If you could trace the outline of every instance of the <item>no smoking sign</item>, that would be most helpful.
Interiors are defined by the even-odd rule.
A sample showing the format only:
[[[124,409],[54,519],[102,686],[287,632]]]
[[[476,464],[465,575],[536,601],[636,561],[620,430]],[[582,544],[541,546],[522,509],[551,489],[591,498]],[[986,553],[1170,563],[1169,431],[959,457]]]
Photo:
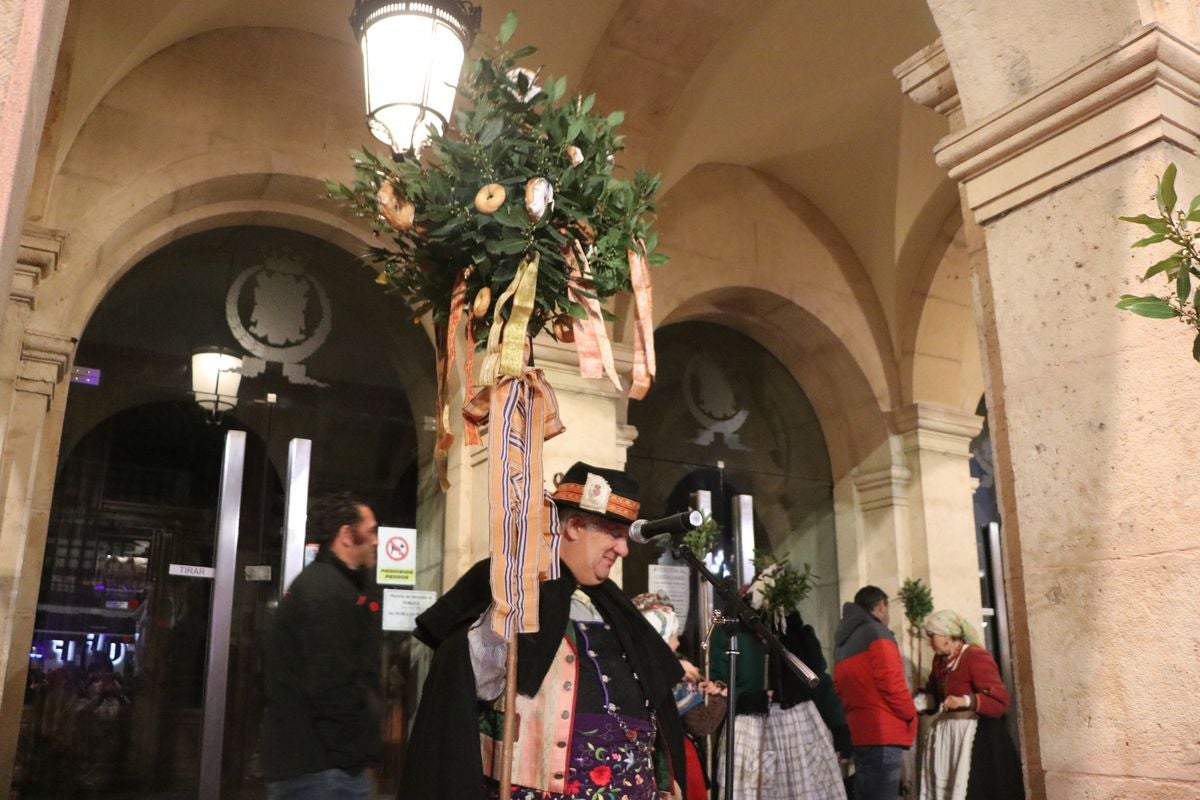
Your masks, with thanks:
[[[400,528],[380,527],[378,533],[377,570],[377,580],[378,584],[415,586],[416,546],[416,530],[409,528]]]

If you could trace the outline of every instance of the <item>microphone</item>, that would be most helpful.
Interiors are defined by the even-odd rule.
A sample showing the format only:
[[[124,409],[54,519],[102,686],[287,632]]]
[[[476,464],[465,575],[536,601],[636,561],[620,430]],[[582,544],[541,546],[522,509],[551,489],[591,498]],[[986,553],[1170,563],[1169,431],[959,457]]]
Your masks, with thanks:
[[[690,510],[659,519],[653,520],[639,519],[632,523],[629,530],[629,539],[635,543],[646,544],[658,536],[664,535],[672,537],[698,528],[703,522],[703,516],[699,510]]]

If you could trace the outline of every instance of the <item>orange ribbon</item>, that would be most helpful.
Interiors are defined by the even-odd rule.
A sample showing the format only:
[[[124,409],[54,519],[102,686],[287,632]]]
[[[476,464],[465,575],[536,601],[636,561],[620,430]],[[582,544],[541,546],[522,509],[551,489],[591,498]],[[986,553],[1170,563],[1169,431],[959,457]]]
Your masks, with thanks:
[[[586,319],[571,318],[581,376],[585,378],[603,378],[606,374],[618,390],[623,389],[615,368],[612,350],[598,299],[594,296],[585,295],[582,290],[585,279],[590,276],[590,267],[582,247],[577,240],[573,240],[571,248],[563,252],[571,271],[571,276],[568,282],[568,298],[582,306],[586,314]]]
[[[448,468],[448,455],[454,439],[449,422],[449,371],[456,362],[455,345],[457,329],[462,318],[465,299],[465,270],[459,270],[452,292],[449,317],[443,337],[435,334],[437,388],[436,437],[434,452],[434,461],[442,491],[449,489]]]
[[[634,249],[627,250],[627,254],[634,297],[636,315],[633,374],[629,397],[633,399],[643,399],[651,386],[656,370],[652,300],[652,288],[644,243],[637,239]]]

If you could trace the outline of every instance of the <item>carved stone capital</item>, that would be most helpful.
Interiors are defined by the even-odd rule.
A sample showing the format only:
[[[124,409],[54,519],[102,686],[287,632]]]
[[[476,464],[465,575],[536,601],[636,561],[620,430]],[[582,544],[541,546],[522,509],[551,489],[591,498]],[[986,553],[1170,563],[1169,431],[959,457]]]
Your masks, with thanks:
[[[57,263],[62,244],[62,237],[53,231],[28,226],[22,233],[19,245],[17,261],[10,290],[10,300],[26,306],[32,310],[35,306],[37,288],[39,284],[57,269]]]
[[[1200,146],[1200,48],[1156,24],[1149,24],[1035,90],[1032,94],[963,130],[945,137],[935,148],[937,162],[965,187],[967,202],[980,224],[1047,194],[1072,181],[1159,141],[1168,141],[1191,153]]]
[[[908,505],[908,486],[911,479],[911,472],[903,466],[894,465],[884,469],[867,471],[853,470],[851,476],[859,498],[859,506],[862,511],[869,511]]]
[[[905,453],[920,450],[931,451],[966,458],[970,458],[970,442],[981,432],[984,419],[979,416],[936,405],[917,403],[892,413],[896,431],[903,436]]]
[[[55,334],[31,331],[26,331],[21,343],[20,365],[17,373],[16,390],[41,395],[49,400],[53,398],[56,388],[64,379],[76,345],[76,339]]]
[[[940,38],[904,61],[893,70],[893,74],[900,83],[902,92],[915,102],[949,117],[961,107],[958,91],[947,54]]]

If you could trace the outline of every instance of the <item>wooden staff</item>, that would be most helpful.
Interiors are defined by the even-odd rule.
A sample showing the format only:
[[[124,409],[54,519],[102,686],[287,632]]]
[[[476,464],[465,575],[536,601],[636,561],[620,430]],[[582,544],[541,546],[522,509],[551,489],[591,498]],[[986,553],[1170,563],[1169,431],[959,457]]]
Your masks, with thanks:
[[[501,752],[500,787],[499,800],[511,800],[511,781],[516,722],[517,672],[517,636],[514,631],[507,640],[506,665],[505,704]]]

